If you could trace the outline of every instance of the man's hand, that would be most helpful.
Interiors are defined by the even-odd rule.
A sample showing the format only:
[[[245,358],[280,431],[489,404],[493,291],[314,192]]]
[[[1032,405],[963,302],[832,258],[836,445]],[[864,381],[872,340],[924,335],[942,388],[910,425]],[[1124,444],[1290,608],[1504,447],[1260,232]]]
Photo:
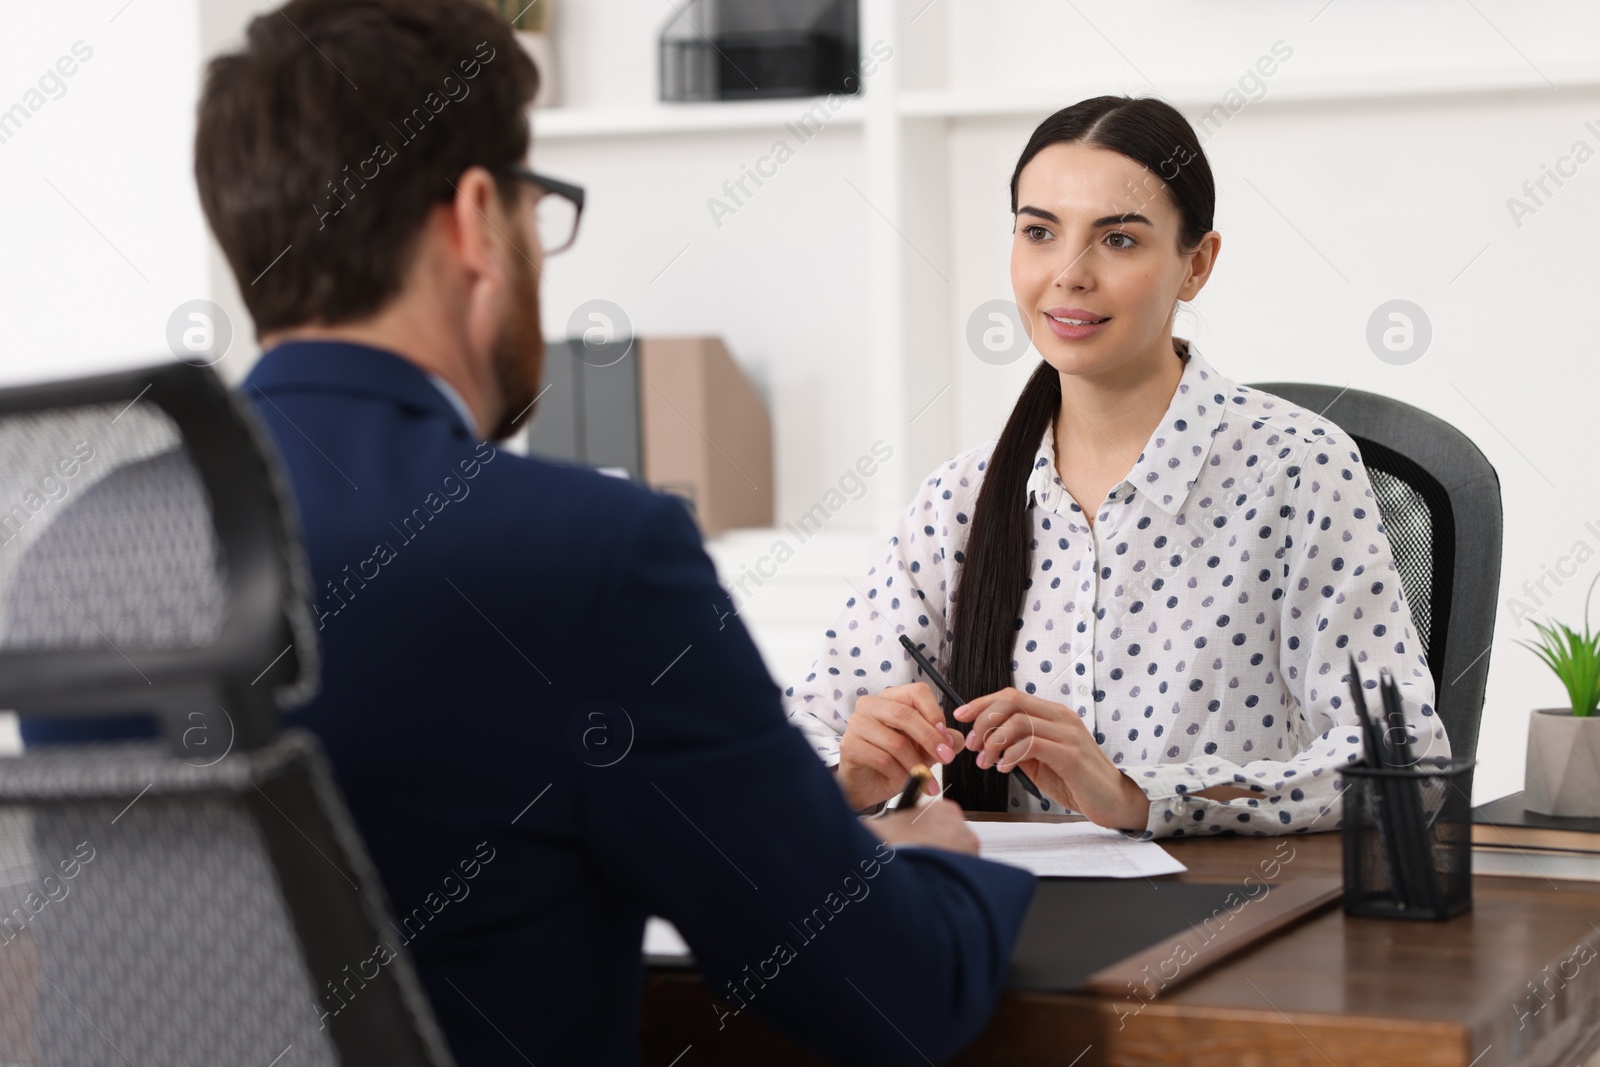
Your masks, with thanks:
[[[1142,830],[1147,826],[1150,803],[1136,783],[1111,763],[1081,718],[1068,707],[1010,688],[975,699],[952,714],[959,720],[974,723],[966,738],[966,747],[978,753],[977,765],[1007,772],[1018,767],[1046,794],[1102,826],[1126,830]]]
[[[965,822],[962,809],[952,801],[942,799],[922,804],[910,811],[893,811],[881,817],[865,819],[864,824],[884,842],[897,846],[927,846],[974,855],[978,854],[979,844],[977,837]]]
[[[838,783],[851,807],[859,812],[894,797],[916,765],[946,764],[953,760],[962,738],[946,726],[944,713],[932,688],[924,682],[887,688],[876,695],[859,696],[840,743],[840,761],[836,769]],[[929,795],[938,795],[937,785],[930,782]]]

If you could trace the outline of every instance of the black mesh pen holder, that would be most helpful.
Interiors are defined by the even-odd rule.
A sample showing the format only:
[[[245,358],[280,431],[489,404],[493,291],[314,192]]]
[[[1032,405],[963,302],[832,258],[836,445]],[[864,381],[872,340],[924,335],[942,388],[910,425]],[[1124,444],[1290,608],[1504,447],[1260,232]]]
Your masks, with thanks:
[[[1389,769],[1351,763],[1339,769],[1343,809],[1344,912],[1352,916],[1439,921],[1471,910],[1471,804],[1466,789],[1475,760],[1432,758],[1420,759],[1414,767]]]

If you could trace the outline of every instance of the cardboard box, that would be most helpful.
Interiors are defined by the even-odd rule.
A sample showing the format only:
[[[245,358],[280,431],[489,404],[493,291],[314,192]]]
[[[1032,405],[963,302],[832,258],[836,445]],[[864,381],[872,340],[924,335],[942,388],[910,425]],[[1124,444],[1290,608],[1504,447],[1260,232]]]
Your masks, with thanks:
[[[638,339],[639,393],[644,479],[650,486],[685,497],[705,537],[713,537],[731,528],[773,526],[774,506],[771,420],[762,399],[718,337]]]

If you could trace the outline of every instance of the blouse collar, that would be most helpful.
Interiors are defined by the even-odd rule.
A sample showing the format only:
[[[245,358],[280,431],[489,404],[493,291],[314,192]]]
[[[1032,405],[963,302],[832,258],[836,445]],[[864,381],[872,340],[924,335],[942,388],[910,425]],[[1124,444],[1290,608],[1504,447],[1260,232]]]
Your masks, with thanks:
[[[1169,515],[1176,515],[1198,479],[1222,417],[1226,393],[1232,384],[1209,365],[1192,342],[1175,338],[1175,345],[1188,351],[1185,368],[1167,410],[1126,478],[1109,492],[1110,499],[1121,499],[1136,489]],[[1044,431],[1027,485],[1031,504],[1037,502],[1055,510],[1062,501],[1071,501],[1055,470],[1054,419]]]

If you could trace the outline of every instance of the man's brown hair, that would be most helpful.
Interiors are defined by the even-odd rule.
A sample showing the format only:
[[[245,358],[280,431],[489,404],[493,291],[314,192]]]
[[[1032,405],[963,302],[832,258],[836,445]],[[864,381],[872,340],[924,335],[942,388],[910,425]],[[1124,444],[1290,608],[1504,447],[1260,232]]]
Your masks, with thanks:
[[[244,50],[214,58],[207,71],[198,114],[195,171],[202,207],[236,277],[259,334],[307,324],[333,325],[361,319],[377,311],[398,292],[419,234],[432,206],[449,197],[460,174],[473,165],[495,168],[523,161],[530,145],[526,109],[538,87],[538,73],[503,17],[480,0],[294,0],[251,21]],[[514,203],[516,180],[497,175],[505,204]]]

